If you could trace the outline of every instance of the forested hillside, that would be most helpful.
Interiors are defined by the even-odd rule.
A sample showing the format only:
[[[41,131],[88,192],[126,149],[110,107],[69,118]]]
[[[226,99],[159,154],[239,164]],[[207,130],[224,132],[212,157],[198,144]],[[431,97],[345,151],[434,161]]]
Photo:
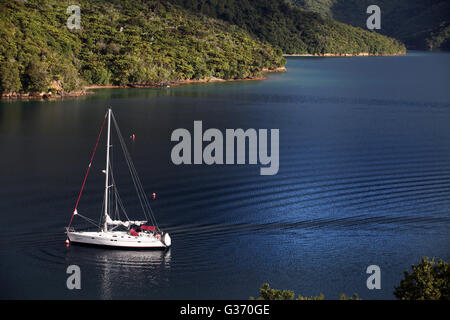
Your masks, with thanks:
[[[373,32],[354,27],[328,19],[322,18],[319,14],[305,11],[283,0],[167,0],[165,1],[179,4],[193,12],[197,12],[235,24],[256,35],[262,40],[282,48],[283,52],[289,54],[321,54],[325,53],[338,54],[357,54],[363,52],[367,52],[371,54],[393,54],[406,51],[404,46],[400,42]]]
[[[80,0],[75,3],[81,8],[81,28],[77,30],[68,30],[66,23],[71,14],[65,11],[75,2],[64,0],[0,0],[0,89],[2,93],[21,92],[43,92],[48,90],[70,92],[91,84],[100,85],[154,85],[183,80],[219,78],[226,79],[244,79],[260,75],[263,69],[271,69],[284,66],[285,61],[281,54],[397,54],[405,51],[404,45],[395,40],[378,34],[323,18],[316,13],[308,12],[282,0]]]
[[[259,75],[264,68],[275,68],[285,65],[281,50],[259,40],[240,28],[212,18],[194,15],[165,1],[117,0],[113,1],[91,0],[80,0],[76,2],[81,7],[81,30],[70,30],[65,26],[70,14],[65,13],[67,8],[74,1],[50,0],[35,0],[21,1],[1,0],[0,5],[0,72],[2,92],[40,92],[48,90],[51,86],[67,92],[79,89],[88,84],[155,84],[184,79],[200,79],[213,77],[229,79],[247,78]]]
[[[333,18],[339,21],[361,27],[365,27],[367,17],[366,10],[369,5],[376,4],[381,8],[381,28],[379,32],[398,39],[405,43],[408,48],[425,49],[450,49],[450,1],[446,0],[379,0],[375,2],[371,0],[285,0],[288,2],[295,3],[300,7],[318,13],[324,17]]]

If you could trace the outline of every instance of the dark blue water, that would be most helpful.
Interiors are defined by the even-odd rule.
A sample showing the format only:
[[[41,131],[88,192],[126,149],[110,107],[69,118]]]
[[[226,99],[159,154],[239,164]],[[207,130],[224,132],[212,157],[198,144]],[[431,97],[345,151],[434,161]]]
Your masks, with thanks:
[[[269,282],[273,287],[291,289],[304,295],[325,294],[326,298],[338,298],[340,293],[357,293],[364,299],[393,298],[393,287],[399,283],[403,271],[423,256],[450,257],[450,54],[413,52],[403,57],[330,58],[288,58],[288,73],[268,75],[268,80],[190,85],[159,89],[105,89],[83,98],[49,101],[0,102],[0,264],[1,298],[231,298],[246,299],[257,294],[261,283]],[[171,233],[174,246],[167,252],[135,252],[64,245],[64,229],[71,215],[101,122],[108,106],[112,106],[124,136],[136,134],[136,142],[128,146],[147,193],[157,192],[157,200],[151,202],[161,227]],[[193,130],[193,120],[203,120],[203,128],[280,128],[280,171],[276,176],[259,176],[259,166],[244,165],[226,166],[174,166],[170,158],[172,131],[178,128]],[[97,220],[100,214],[103,188],[104,148],[101,144],[78,212]],[[82,290],[69,291],[66,287],[66,267],[73,264],[79,265],[82,272]],[[367,290],[365,268],[373,264],[381,267],[381,290]],[[120,190],[125,202],[131,203],[129,212],[139,208],[132,205],[133,190],[126,187]],[[127,171],[116,172],[116,179],[126,181]]]

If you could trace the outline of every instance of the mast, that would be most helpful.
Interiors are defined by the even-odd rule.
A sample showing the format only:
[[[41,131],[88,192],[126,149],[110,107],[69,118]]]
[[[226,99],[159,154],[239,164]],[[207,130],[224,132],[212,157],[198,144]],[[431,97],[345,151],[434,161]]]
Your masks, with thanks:
[[[111,116],[112,110],[108,108],[108,123],[107,138],[106,157],[105,184],[105,191],[104,212],[104,222],[103,231],[107,233],[107,219],[108,213],[109,185],[109,176],[110,158],[109,160],[110,152],[110,134],[111,120]]]

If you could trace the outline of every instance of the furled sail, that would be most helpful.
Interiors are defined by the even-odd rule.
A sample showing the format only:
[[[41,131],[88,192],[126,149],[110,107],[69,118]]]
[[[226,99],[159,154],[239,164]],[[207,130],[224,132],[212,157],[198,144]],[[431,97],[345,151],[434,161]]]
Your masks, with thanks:
[[[109,225],[113,225],[117,226],[121,225],[127,227],[131,226],[132,225],[136,225],[138,226],[143,225],[147,223],[147,221],[126,221],[116,220],[112,220],[110,216],[107,213],[106,218],[106,223]]]

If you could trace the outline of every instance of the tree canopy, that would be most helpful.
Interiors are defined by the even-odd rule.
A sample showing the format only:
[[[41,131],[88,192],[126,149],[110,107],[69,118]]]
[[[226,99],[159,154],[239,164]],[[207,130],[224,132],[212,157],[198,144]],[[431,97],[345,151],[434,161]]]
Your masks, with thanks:
[[[450,300],[450,264],[440,260],[436,262],[435,259],[424,258],[416,265],[412,265],[412,272],[404,271],[404,277],[401,281],[399,286],[395,288],[394,295],[401,300]]]
[[[257,36],[261,39],[279,47],[287,54],[358,54],[363,52],[373,54],[393,54],[406,52],[405,46],[398,41],[375,32],[348,25],[323,17],[317,13],[306,11],[284,0],[166,0],[167,2],[176,3],[194,12],[229,22],[240,27]]]
[[[322,294],[315,296],[308,297],[300,295],[296,298],[294,291],[290,290],[283,290],[275,289],[271,288],[268,283],[264,283],[259,290],[260,295],[255,299],[260,300],[324,300],[325,296]],[[341,294],[339,298],[341,300],[360,300],[359,296],[356,294],[348,298],[345,294]],[[255,298],[251,297],[250,299],[252,300]]]
[[[67,92],[77,90],[87,85],[127,85],[131,84],[154,85],[183,80],[219,78],[226,79],[243,79],[259,76],[264,69],[273,69],[284,66],[286,61],[281,54],[392,54],[405,52],[404,46],[396,40],[378,34],[323,18],[318,14],[305,11],[282,0],[78,0],[77,4],[81,10],[81,29],[68,30],[66,23],[70,15],[65,10],[74,3],[68,0],[0,0],[0,88],[2,93],[19,92],[42,92],[50,89]]]
[[[181,80],[212,78],[239,79],[257,76],[264,70],[283,66],[285,62],[280,49],[260,40],[238,27],[219,20],[193,14],[167,1],[151,0],[113,0],[109,1],[95,0],[81,0],[77,2],[81,9],[81,30],[69,30],[65,24],[70,15],[65,12],[72,1],[52,0],[4,1],[0,3],[0,74],[2,92],[20,91],[25,92],[46,90],[56,81],[66,91],[76,90],[87,84],[103,85],[108,84],[155,84]]]
[[[336,20],[356,26],[365,27],[368,15],[365,14],[368,6],[374,4],[378,5],[381,10],[381,28],[378,32],[395,38],[405,43],[408,48],[414,49],[437,49],[450,50],[450,2],[446,0],[379,0],[375,2],[371,0],[285,0],[300,7],[317,13],[324,17],[336,19]]]
[[[399,286],[395,287],[394,296],[400,300],[450,300],[450,264],[441,260],[430,259],[425,257],[416,265],[412,265],[412,272],[404,271],[404,277],[400,282]],[[318,296],[306,297],[299,295],[296,299],[294,291],[290,290],[272,289],[268,283],[264,283],[259,290],[259,296],[255,299],[262,300],[325,300],[323,293]],[[348,297],[344,294],[340,294],[340,300],[361,300],[357,294]],[[253,300],[255,298],[249,297]]]

